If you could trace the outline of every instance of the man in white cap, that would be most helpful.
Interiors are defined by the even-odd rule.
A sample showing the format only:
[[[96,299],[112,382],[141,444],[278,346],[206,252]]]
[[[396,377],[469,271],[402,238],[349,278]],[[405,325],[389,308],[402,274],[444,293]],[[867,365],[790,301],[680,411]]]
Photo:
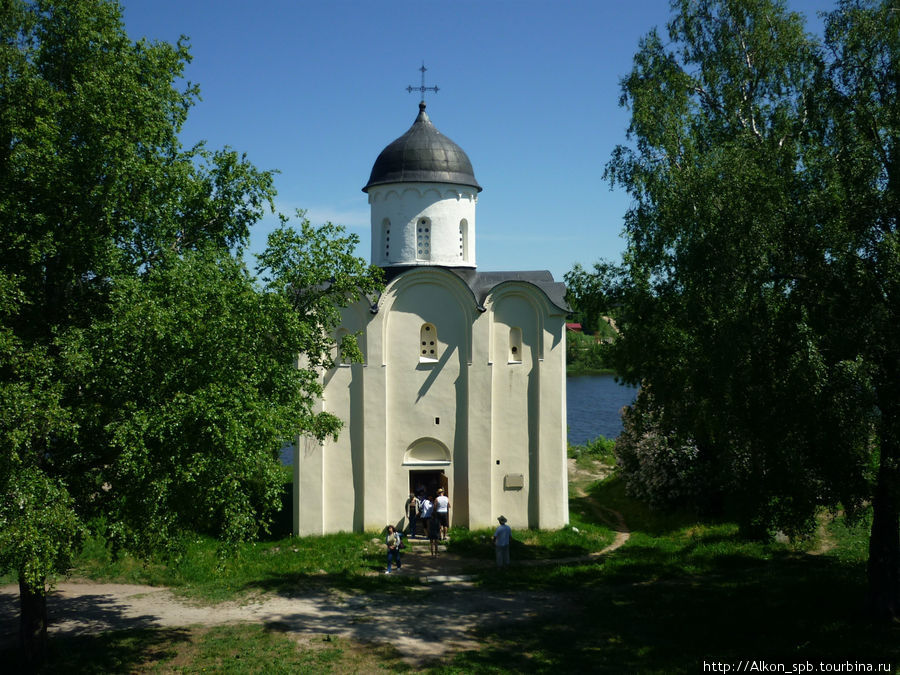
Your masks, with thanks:
[[[492,538],[495,546],[496,556],[496,564],[498,568],[508,566],[510,562],[509,554],[511,534],[511,529],[507,524],[507,519],[502,515],[497,518],[500,524],[496,529]]]

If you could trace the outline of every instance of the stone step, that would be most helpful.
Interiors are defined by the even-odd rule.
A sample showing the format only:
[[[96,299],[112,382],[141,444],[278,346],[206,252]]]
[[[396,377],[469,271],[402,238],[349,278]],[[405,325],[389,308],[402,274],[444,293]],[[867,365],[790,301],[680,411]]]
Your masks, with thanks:
[[[430,547],[422,546],[418,546],[414,547],[409,547],[403,550],[402,553],[412,553],[418,555],[428,555],[430,551]],[[438,552],[447,552],[447,547],[440,543],[437,548]]]
[[[418,553],[428,553],[430,550],[430,541],[426,539],[414,539],[404,538],[405,547],[404,551],[410,551]],[[438,551],[446,551],[449,538],[438,542]]]
[[[426,538],[420,537],[416,538],[404,537],[404,543],[408,545],[418,545],[429,546],[430,540]],[[450,537],[449,536],[440,542],[442,543],[446,543],[450,541]]]

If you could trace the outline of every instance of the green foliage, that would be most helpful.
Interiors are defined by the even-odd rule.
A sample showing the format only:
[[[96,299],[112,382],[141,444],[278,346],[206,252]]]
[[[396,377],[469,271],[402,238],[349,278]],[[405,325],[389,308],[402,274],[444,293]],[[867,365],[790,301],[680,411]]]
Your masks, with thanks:
[[[611,372],[610,351],[610,345],[594,336],[576,332],[571,332],[566,334],[566,365],[568,374],[607,373]]]
[[[681,440],[674,434],[667,434],[661,430],[650,390],[646,386],[640,390],[635,405],[626,407],[623,416],[623,430],[614,443],[615,456],[620,475],[630,496],[645,502],[653,508],[684,507],[697,506],[718,495],[719,491],[715,483],[710,480],[710,468],[701,456],[696,445],[689,440]]]
[[[616,460],[614,453],[614,449],[616,445],[616,439],[608,439],[601,435],[583,445],[573,444],[569,444],[567,452],[568,457],[578,459],[587,459],[593,461],[598,461],[608,464],[614,464]]]
[[[834,558],[845,563],[852,563],[866,560],[868,556],[869,542],[869,535],[872,525],[872,511],[870,507],[851,520],[842,513],[828,514],[826,518],[825,532],[824,555]]]
[[[333,365],[333,331],[340,323],[340,309],[358,298],[375,292],[380,286],[382,274],[379,268],[367,264],[352,254],[359,237],[345,234],[344,228],[328,223],[316,229],[301,210],[297,212],[299,231],[287,226],[287,221],[282,217],[282,226],[269,235],[266,250],[259,256],[257,269],[268,290],[288,299],[296,313],[305,318],[300,324],[299,350],[306,358],[309,367]],[[363,357],[351,335],[340,344],[341,353],[350,360],[361,361]]]
[[[106,463],[79,474],[76,465],[63,464],[86,493],[101,480],[108,486],[89,502],[90,512],[120,523],[142,523],[138,529],[113,526],[115,541],[149,552],[175,540],[179,531],[190,528],[219,534],[234,542],[256,536],[260,523],[256,514],[270,513],[280,506],[280,473],[276,456],[284,438],[302,429],[320,436],[337,431],[337,419],[313,412],[313,397],[319,392],[313,374],[292,367],[300,346],[302,319],[282,296],[261,292],[239,261],[227,253],[208,251],[178,255],[139,278],[118,278],[110,293],[108,317],[77,333],[66,346],[73,359],[90,365],[77,375],[85,395],[94,405],[93,442],[106,449]],[[127,486],[127,499],[119,487]]]
[[[606,322],[601,318],[605,314],[611,314],[616,306],[617,298],[610,291],[617,285],[613,282],[621,273],[620,269],[607,262],[597,262],[591,272],[586,271],[580,263],[576,263],[571,270],[564,275],[566,286],[566,299],[573,310],[573,318],[582,325],[582,329],[588,334],[597,333],[603,337],[614,337],[616,333],[609,334],[604,326]]]
[[[0,570],[16,570],[20,582],[32,588],[43,588],[45,580],[56,572],[68,568],[80,544],[84,529],[74,510],[72,500],[64,487],[33,467],[29,467],[12,473],[0,494]]]
[[[186,45],[130,41],[124,29],[118,4],[105,0],[10,0],[0,14],[0,395],[0,483],[3,548],[0,570],[17,572],[39,593],[50,572],[65,572],[86,523],[103,522],[109,543],[144,554],[178,546],[188,530],[214,534],[225,547],[261,534],[281,502],[282,473],[277,455],[283,440],[304,433],[320,438],[337,433],[340,421],[313,408],[321,391],[315,367],[329,362],[340,308],[378,285],[371,268],[351,254],[358,240],[331,223],[316,229],[300,214],[297,232],[285,217],[260,259],[260,281],[241,262],[251,227],[273,206],[273,173],[259,170],[233,149],[182,148],[177,136],[199,91],[193,84],[181,85],[189,55]]]
[[[896,152],[900,17],[889,2],[843,2],[827,19],[824,46],[805,33],[802,19],[776,0],[676,2],[666,38],[653,31],[642,40],[631,71],[622,81],[622,105],[630,109],[629,144],[618,147],[607,167],[608,179],[627,188],[634,201],[625,218],[627,248],[621,269],[602,263],[589,275],[579,268],[573,277],[599,305],[614,306],[622,337],[611,347],[615,372],[653,394],[634,410],[620,452],[631,489],[656,503],[709,505],[709,495],[724,494],[746,533],[765,536],[777,529],[796,536],[811,531],[820,505],[841,506],[852,513],[873,499],[885,515],[877,539],[887,542],[880,557],[896,579],[900,439],[900,344],[896,343],[900,304]]]
[[[336,587],[358,588],[367,572],[384,569],[383,545],[371,543],[372,534],[356,533],[342,533],[328,536],[300,538],[288,537],[275,540],[238,543],[224,551],[219,540],[207,536],[185,534],[177,545],[143,558],[115,550],[108,539],[101,534],[94,534],[86,539],[84,548],[74,563],[74,573],[99,581],[167,586],[192,599],[213,602],[235,599],[254,591],[293,591],[305,587],[318,588],[324,584]],[[102,526],[95,529],[102,533],[106,529]]]

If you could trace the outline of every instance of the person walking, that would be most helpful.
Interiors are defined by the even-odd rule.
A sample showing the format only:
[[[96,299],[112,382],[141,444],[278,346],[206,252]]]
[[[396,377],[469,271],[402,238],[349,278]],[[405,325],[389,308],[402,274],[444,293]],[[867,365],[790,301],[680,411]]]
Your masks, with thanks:
[[[438,548],[441,528],[437,518],[433,517],[429,520],[428,530],[427,534],[430,542],[431,557],[434,558],[438,557]]]
[[[417,519],[420,512],[420,502],[414,493],[411,491],[405,507],[409,524],[409,532],[408,536],[411,538],[416,538]]]
[[[400,536],[395,530],[394,525],[388,525],[386,538],[385,540],[387,548],[387,568],[385,574],[391,574],[391,564],[393,560],[398,570],[401,568],[400,555]]]
[[[427,496],[423,496],[420,500],[420,518],[423,524],[423,532],[427,538],[429,535],[429,525],[433,512],[433,503]]]
[[[434,507],[436,516],[440,525],[441,538],[442,540],[446,538],[449,525],[449,517],[450,503],[449,499],[444,493],[443,488],[439,488]]]
[[[495,546],[496,560],[496,564],[498,568],[504,567],[509,565],[510,561],[509,553],[510,549],[511,529],[507,524],[507,519],[502,515],[497,518],[500,524],[496,529],[492,539]]]

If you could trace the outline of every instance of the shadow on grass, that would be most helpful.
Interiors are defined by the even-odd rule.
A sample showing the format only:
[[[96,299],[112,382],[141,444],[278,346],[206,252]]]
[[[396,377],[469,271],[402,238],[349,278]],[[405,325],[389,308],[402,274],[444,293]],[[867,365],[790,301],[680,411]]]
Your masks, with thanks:
[[[113,593],[98,592],[94,593],[69,595],[52,590],[47,597],[47,612],[51,645],[83,635],[90,635],[109,630],[134,631],[136,635],[142,631],[156,627],[158,617],[151,613],[133,614],[129,605],[120,601]],[[17,646],[19,623],[18,588],[0,590],[0,649],[8,649]],[[0,661],[0,672],[4,668]]]
[[[678,530],[702,520],[707,523],[712,522],[710,518],[689,510],[652,510],[649,506],[626,496],[624,480],[618,476],[614,476],[596,483],[589,490],[588,500],[620,513],[631,530],[644,532],[657,536],[662,536]],[[614,522],[604,522],[609,519],[604,515],[603,522],[613,528]],[[585,500],[572,500],[576,502]]]
[[[510,546],[510,555],[517,560],[547,560],[584,556],[601,550],[614,540],[614,533],[604,523],[599,527],[588,523],[577,529],[568,527],[555,531],[513,530]],[[462,528],[455,528],[451,534],[451,540],[447,550],[454,554],[471,560],[494,561],[495,551],[491,539],[492,531],[488,530],[469,531]]]
[[[659,580],[658,555],[642,547],[623,550],[618,572],[604,569],[608,563],[560,570],[552,585],[571,589],[570,611],[563,620],[537,621],[527,626],[482,626],[483,649],[458,654],[442,671],[605,672],[704,672],[704,663],[756,660],[769,662],[796,663],[881,663],[896,666],[900,658],[900,627],[870,624],[860,610],[865,588],[864,565],[848,565],[831,559],[783,555],[759,565],[746,558],[736,571],[734,554],[721,565],[723,573]],[[513,577],[524,570],[513,570],[505,578]],[[653,575],[639,582],[642,571]],[[494,588],[502,584],[496,577]]]
[[[190,631],[185,629],[157,629],[145,628],[104,633],[99,635],[55,636],[49,640],[47,660],[37,672],[44,673],[65,673],[73,675],[104,673],[127,673],[141,671],[143,666],[174,657],[178,653],[179,644],[190,640]],[[0,652],[4,673],[29,672],[20,659],[18,648],[8,648]]]
[[[239,590],[243,592],[261,591],[275,594],[285,597],[294,597],[313,592],[324,592],[336,590],[355,594],[398,591],[420,583],[418,577],[395,575],[388,577],[380,574],[362,575],[352,571],[312,574],[297,572],[267,573],[245,583]]]
[[[527,537],[527,532],[515,532],[510,542],[510,556],[516,560],[546,560],[557,558],[586,555],[591,552],[591,547],[568,541],[555,541],[547,543],[523,542],[518,537]],[[486,544],[477,538],[462,539],[459,534],[455,534],[449,550],[454,554],[473,560],[490,561],[495,560],[495,550],[489,537]]]

